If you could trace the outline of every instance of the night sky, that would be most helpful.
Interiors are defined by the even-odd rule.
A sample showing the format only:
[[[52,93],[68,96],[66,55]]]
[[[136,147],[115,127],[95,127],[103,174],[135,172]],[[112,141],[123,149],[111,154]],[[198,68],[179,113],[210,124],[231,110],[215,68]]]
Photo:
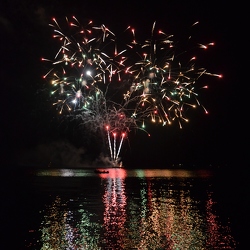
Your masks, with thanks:
[[[240,76],[245,74],[239,66],[243,64],[242,57],[242,51],[244,46],[244,23],[243,6],[237,5],[224,1],[154,1],[150,2],[142,1],[61,1],[57,0],[35,1],[18,1],[10,0],[0,4],[1,60],[1,132],[2,156],[0,161],[4,164],[20,163],[35,164],[47,164],[52,156],[58,160],[57,164],[80,166],[83,161],[90,162],[94,160],[99,149],[94,140],[86,138],[71,124],[61,123],[51,102],[48,95],[48,87],[42,76],[46,71],[41,61],[42,57],[53,57],[58,49],[52,38],[52,30],[48,25],[53,17],[60,18],[75,15],[79,21],[89,19],[99,23],[103,23],[115,33],[122,31],[129,25],[134,26],[142,36],[150,33],[154,20],[165,31],[181,37],[195,21],[199,21],[199,29],[196,35],[202,41],[212,41],[216,44],[207,54],[201,63],[208,71],[224,75],[222,79],[210,77],[208,87],[200,100],[209,111],[209,115],[205,115],[201,110],[197,110],[190,115],[190,122],[184,125],[181,131],[177,125],[163,127],[159,125],[150,127],[151,138],[139,131],[129,134],[130,144],[123,147],[122,156],[125,166],[132,167],[142,166],[153,167],[161,167],[178,163],[204,165],[210,164],[214,165],[240,167],[245,161],[246,130],[247,116],[244,112],[246,105],[243,97],[246,91]],[[67,150],[68,158],[62,160],[62,156]]]

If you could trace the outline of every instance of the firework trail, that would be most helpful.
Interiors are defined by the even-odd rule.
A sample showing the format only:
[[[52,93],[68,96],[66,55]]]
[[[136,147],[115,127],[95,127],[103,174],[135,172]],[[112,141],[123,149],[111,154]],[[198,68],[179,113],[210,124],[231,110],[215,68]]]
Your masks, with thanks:
[[[110,152],[110,159],[115,163],[119,160],[119,156],[123,142],[130,131],[140,129],[146,132],[145,121],[159,122],[163,125],[169,125],[177,119],[180,129],[183,122],[189,121],[185,116],[185,111],[191,107],[201,106],[207,114],[207,110],[199,103],[196,85],[202,75],[222,77],[208,72],[203,68],[196,68],[194,55],[182,63],[180,56],[176,52],[176,46],[172,35],[168,35],[161,31],[155,32],[156,23],[153,23],[150,38],[141,43],[136,40],[135,30],[128,27],[125,31],[131,32],[132,40],[125,44],[125,49],[118,50],[125,39],[117,42],[117,36],[104,25],[95,26],[91,20],[83,27],[74,16],[70,22],[66,17],[67,32],[63,30],[55,18],[50,26],[54,29],[54,38],[61,44],[53,60],[43,59],[52,66],[44,76],[52,84],[51,96],[59,113],[79,120],[80,124],[90,132],[106,134],[105,138]],[[198,48],[205,49],[215,44],[209,43],[205,45],[199,44]],[[118,83],[121,92],[115,90]]]

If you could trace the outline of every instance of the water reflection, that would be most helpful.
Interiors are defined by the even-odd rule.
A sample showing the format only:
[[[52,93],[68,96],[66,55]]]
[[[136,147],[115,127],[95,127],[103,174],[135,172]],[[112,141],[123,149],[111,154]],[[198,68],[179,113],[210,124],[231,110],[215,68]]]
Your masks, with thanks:
[[[98,173],[99,177],[104,178],[116,178],[137,177],[141,178],[148,177],[184,177],[188,178],[193,177],[211,177],[212,172],[208,170],[198,170],[192,171],[194,170],[174,169],[134,169],[126,170],[122,168],[121,169],[117,168],[111,168],[105,169],[99,168],[97,169],[101,171],[105,170],[109,173]],[[46,177],[46,176],[51,177],[87,177],[96,176],[96,174],[93,170],[95,169],[40,169],[42,170],[37,170],[33,173],[37,176]]]
[[[208,237],[207,238],[207,245],[209,249],[235,249],[236,245],[236,243],[230,233],[230,229],[229,225],[223,225],[219,223],[220,219],[216,214],[214,211],[214,207],[215,203],[212,198],[211,196],[213,195],[209,194],[208,199],[206,202],[206,215],[207,229],[206,229]],[[233,248],[228,247],[233,245]]]
[[[45,215],[41,225],[41,241],[42,245],[41,250],[50,249],[98,249],[99,240],[100,234],[100,224],[92,220],[93,215],[89,211],[85,211],[85,209],[79,207],[75,210],[69,210],[72,205],[68,200],[68,204],[59,197],[56,197],[55,201],[51,205],[47,207]]]
[[[103,228],[104,232],[103,233],[105,241],[100,245],[103,247],[107,246],[113,249],[122,249],[126,246],[125,242],[126,236],[126,228],[125,223],[127,219],[126,216],[126,199],[127,199],[125,191],[125,176],[122,170],[118,172],[113,170],[114,177],[108,177],[103,185],[104,190],[103,201],[104,206],[103,221]]]
[[[129,231],[132,239],[130,247],[136,247],[136,249],[235,249],[235,244],[234,240],[230,234],[229,228],[219,224],[219,219],[213,210],[213,206],[214,202],[210,193],[207,201],[204,214],[202,204],[193,197],[192,197],[189,189],[183,190],[176,187],[167,186],[163,187],[159,190],[154,188],[150,179],[147,179],[148,183],[142,182],[141,190],[139,200],[128,202],[129,214],[134,216],[133,220],[137,223],[132,223]],[[185,182],[178,183],[183,187],[190,184]]]
[[[100,178],[100,186],[95,188],[99,190],[95,195],[91,194],[93,186],[86,186],[84,192],[71,196],[57,195],[52,202],[43,210],[44,216],[41,225],[41,249],[88,249],[92,250],[99,249],[213,249],[235,249],[236,243],[231,233],[229,224],[225,223],[220,214],[216,209],[217,202],[214,196],[214,192],[208,177],[208,173],[202,173],[202,177],[197,182],[197,172],[194,176],[191,172],[178,173],[178,177],[169,176],[169,172],[163,170],[159,178],[160,170],[156,171],[135,171],[131,174],[123,169],[113,169],[107,174],[101,174],[96,178]]]

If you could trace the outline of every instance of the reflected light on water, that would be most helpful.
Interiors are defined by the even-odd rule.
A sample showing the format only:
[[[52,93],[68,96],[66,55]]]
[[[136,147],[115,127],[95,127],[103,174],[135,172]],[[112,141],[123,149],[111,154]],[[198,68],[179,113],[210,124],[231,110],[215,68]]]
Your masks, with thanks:
[[[204,170],[194,171],[190,170],[174,169],[138,169],[140,170],[135,170],[135,173],[136,177],[188,177],[210,177],[212,173],[208,170]]]
[[[126,202],[125,185],[124,180],[125,176],[123,171],[119,171],[121,177],[107,178],[107,181],[103,184],[104,189],[103,202],[104,205],[103,222],[104,237],[105,241],[101,244],[103,248],[108,245],[111,249],[124,249],[125,245],[126,233],[126,228],[125,223],[127,219],[126,216]],[[116,175],[118,171],[114,171],[114,173],[110,173]]]
[[[221,221],[215,206],[214,195],[209,186],[205,186],[202,192],[202,201],[194,192],[194,180],[197,175],[189,171],[180,171],[173,173],[169,170],[134,170],[129,172],[122,169],[110,169],[108,174],[99,174],[100,182],[99,192],[94,197],[88,193],[69,198],[56,196],[53,202],[45,207],[41,229],[42,235],[40,241],[42,250],[49,249],[171,249],[235,249],[236,244],[230,232],[230,227]],[[207,172],[202,172],[202,176],[210,177]],[[174,175],[182,178],[168,178]],[[138,178],[127,178],[131,176],[135,176]],[[164,178],[156,178],[160,176]]]
[[[81,208],[76,211],[71,211],[67,209],[68,205],[62,201],[60,197],[56,197],[55,201],[48,207],[45,215],[41,225],[41,239],[42,245],[41,250],[50,249],[98,249],[99,235],[100,227],[99,223],[91,222],[91,213],[88,212]]]
[[[174,169],[133,169],[113,168],[108,168],[102,169],[101,167],[97,169],[101,171],[104,170],[109,172],[107,173],[94,173],[94,169],[47,169],[37,170],[35,173],[36,176],[61,177],[88,177],[98,175],[102,178],[115,178],[136,177],[182,177],[186,178],[193,177],[212,177],[212,172],[208,170],[198,170],[192,171],[194,170]]]
[[[98,175],[102,178],[113,179],[119,179],[117,180],[125,179],[127,176],[127,172],[126,170],[121,168],[122,169],[116,168],[111,168],[107,169],[108,173],[104,174],[100,174]]]
[[[45,176],[52,177],[85,177],[92,176],[93,174],[93,170],[87,169],[51,169],[43,169],[39,170],[36,170],[35,173],[36,176],[41,176],[41,177]]]

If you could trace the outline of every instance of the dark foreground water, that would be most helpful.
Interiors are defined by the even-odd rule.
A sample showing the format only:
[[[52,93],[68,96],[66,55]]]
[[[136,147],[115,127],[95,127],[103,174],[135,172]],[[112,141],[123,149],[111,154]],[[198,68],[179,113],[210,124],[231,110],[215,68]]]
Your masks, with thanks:
[[[8,176],[2,176],[2,209],[1,216],[2,240],[1,249],[9,249],[20,250],[24,249],[59,250],[87,249],[91,250],[104,249],[173,249],[178,250],[193,249],[248,249],[243,243],[243,226],[245,218],[245,208],[248,195],[235,177],[207,170],[190,170],[136,169],[132,170],[120,169],[108,169],[109,173],[98,174],[92,169],[42,169],[31,171],[16,171]]]

